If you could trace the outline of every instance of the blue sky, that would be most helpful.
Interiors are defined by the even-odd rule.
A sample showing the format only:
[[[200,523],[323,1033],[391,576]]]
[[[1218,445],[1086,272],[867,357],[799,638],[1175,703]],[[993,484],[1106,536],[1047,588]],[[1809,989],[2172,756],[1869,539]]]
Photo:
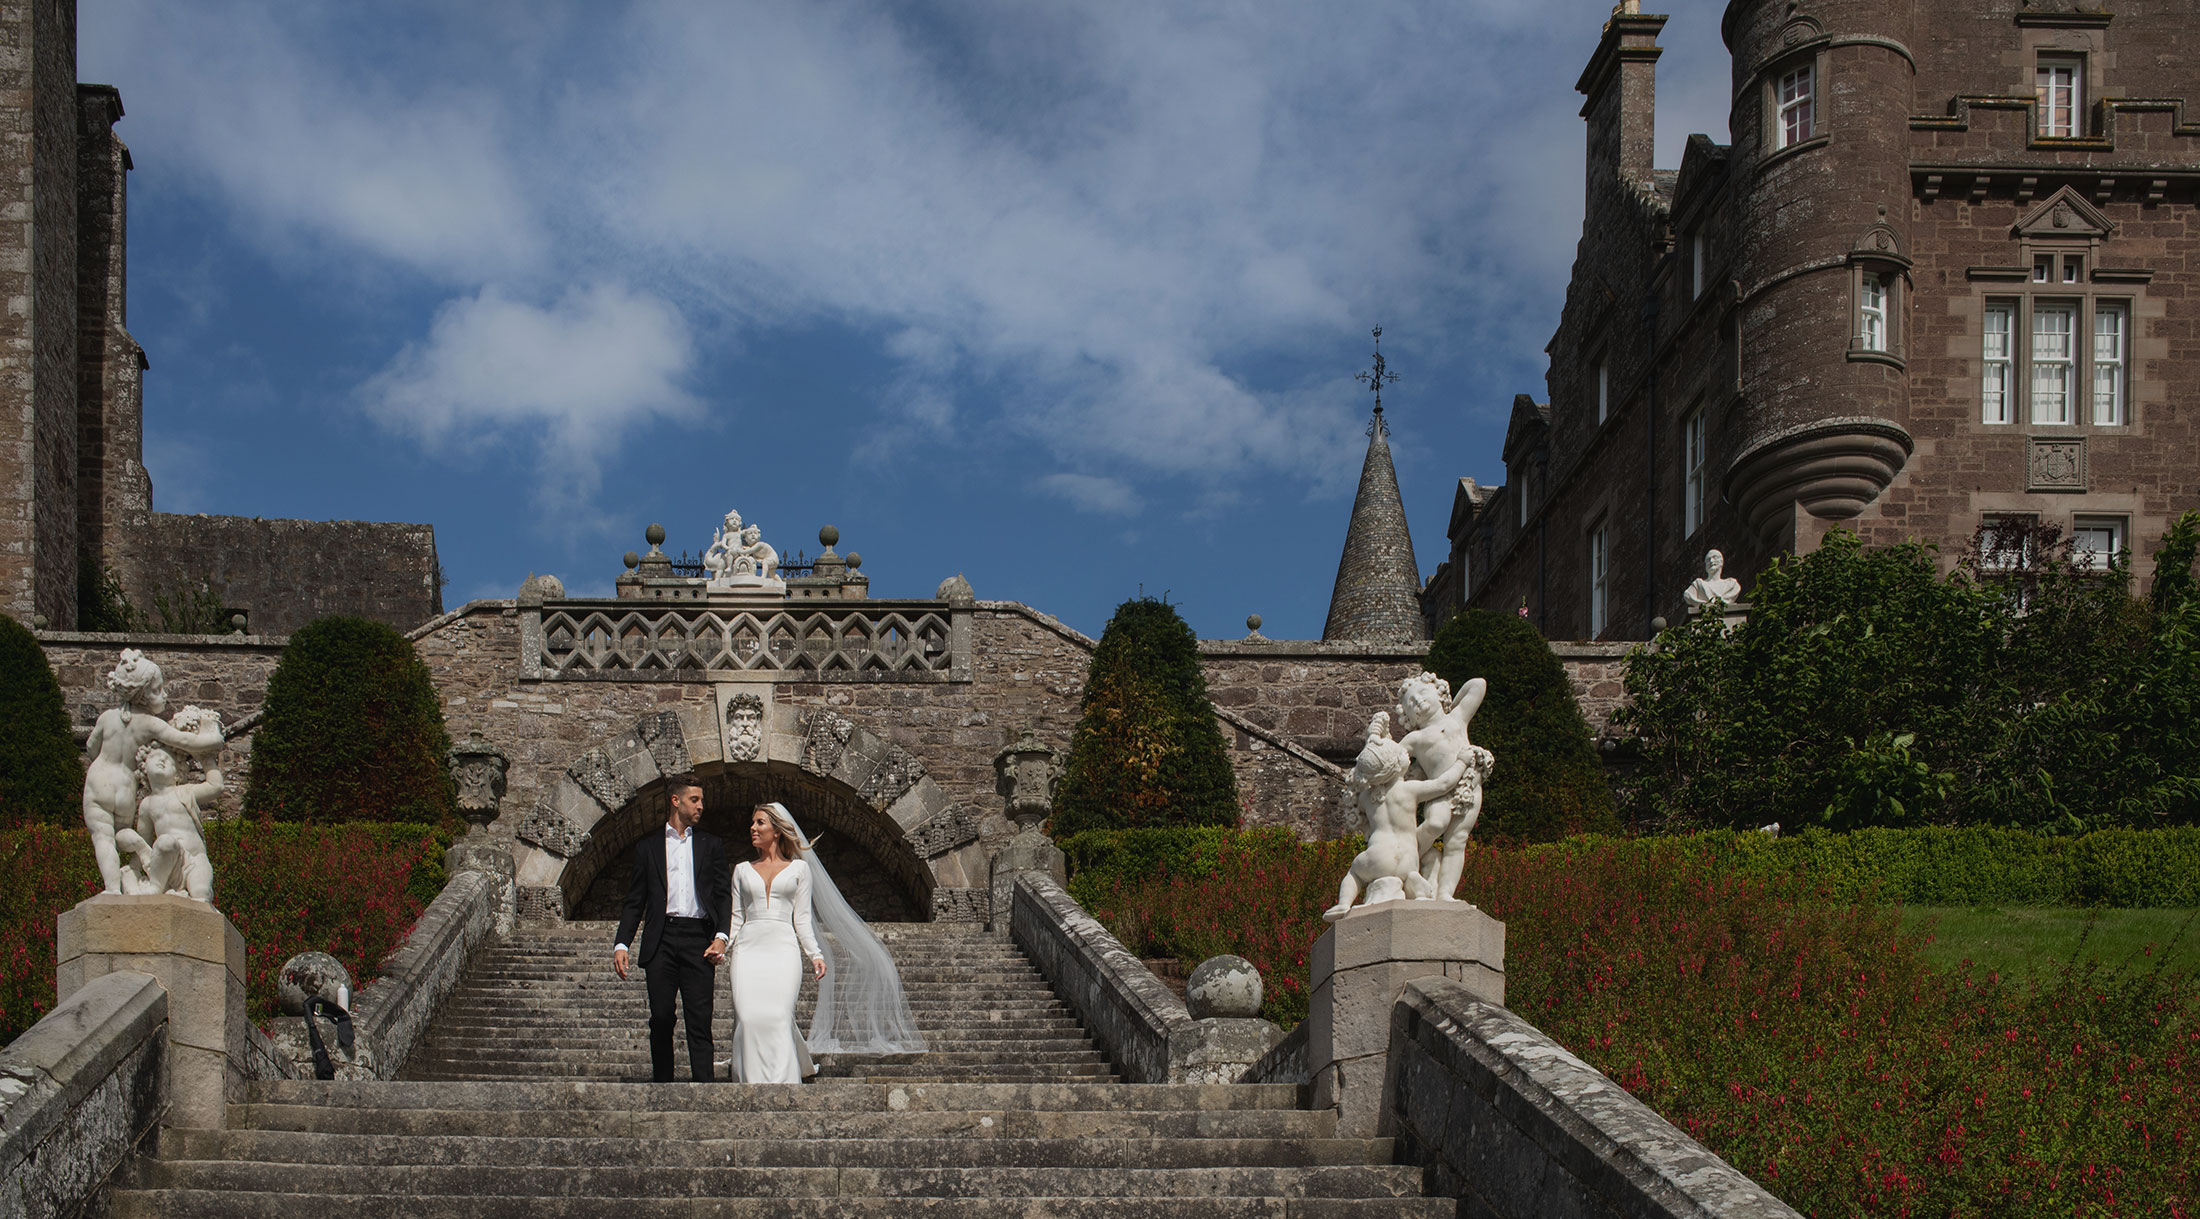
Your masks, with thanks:
[[[960,571],[982,596],[1022,600],[1094,634],[1123,597],[1166,591],[1202,637],[1236,637],[1254,612],[1272,638],[1319,636],[1364,445],[1369,328],[1402,378],[1384,397],[1423,577],[1440,558],[1455,479],[1502,480],[1498,449],[1513,393],[1537,395],[1578,232],[1582,191],[1578,77],[1609,5],[1559,0],[1404,3],[679,3],[167,4],[89,0],[80,7],[80,78],[119,86],[131,150],[129,328],[146,349],[146,458],[161,511],[431,522],[450,581],[445,603],[510,594],[530,571],[558,573],[574,592],[604,594],[650,521],[666,525],[669,551],[700,550],[719,515],[735,506],[782,551],[815,550],[818,525],[835,524],[881,596],[923,596]],[[1672,4],[1660,70],[1659,165],[1672,167],[1691,130],[1725,138],[1728,70],[1713,2]]]

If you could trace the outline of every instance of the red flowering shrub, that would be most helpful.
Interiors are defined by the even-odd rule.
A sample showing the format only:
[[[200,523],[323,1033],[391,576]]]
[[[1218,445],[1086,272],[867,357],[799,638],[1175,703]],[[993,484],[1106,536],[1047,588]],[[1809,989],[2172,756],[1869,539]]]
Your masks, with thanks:
[[[1640,840],[1562,852],[1471,849],[1461,892],[1507,923],[1508,1005],[1807,1215],[2200,1214],[2200,990],[2193,978],[2148,967],[2083,965],[2024,980],[1935,969],[1900,932],[1898,909],[1830,901],[1791,882],[1734,877]],[[1188,959],[1233,950],[1261,964],[1273,996],[1296,982],[1296,1012],[1304,1013],[1305,953],[1351,853],[1346,842],[1280,846],[1252,841],[1221,854],[1213,876],[1120,880],[1094,910],[1135,952],[1170,951]]]
[[[232,920],[247,944],[247,994],[251,1018],[262,1023],[276,1016],[275,973],[292,955],[317,949],[338,957],[364,987],[443,885],[442,856],[450,841],[448,830],[422,825],[358,823],[331,827],[227,822],[207,826],[208,847],[216,875],[216,905]],[[32,826],[0,833],[0,1045],[13,1039],[49,1011],[55,1001],[55,920],[59,914],[100,889],[85,830]]]

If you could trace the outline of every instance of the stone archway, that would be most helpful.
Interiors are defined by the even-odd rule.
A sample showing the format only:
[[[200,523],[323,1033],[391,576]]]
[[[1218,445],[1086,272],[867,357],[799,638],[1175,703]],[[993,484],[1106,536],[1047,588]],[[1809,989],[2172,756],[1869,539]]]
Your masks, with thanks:
[[[620,862],[636,837],[665,818],[664,776],[689,770],[704,780],[712,831],[726,837],[737,855],[745,846],[745,811],[760,799],[784,799],[819,839],[819,854],[855,905],[859,893],[877,914],[914,920],[983,921],[987,916],[987,864],[974,813],[948,797],[915,757],[835,711],[812,709],[799,722],[796,756],[764,762],[727,762],[711,706],[643,714],[627,729],[584,750],[516,829],[519,914],[531,918],[599,917],[605,899],[590,893]]]

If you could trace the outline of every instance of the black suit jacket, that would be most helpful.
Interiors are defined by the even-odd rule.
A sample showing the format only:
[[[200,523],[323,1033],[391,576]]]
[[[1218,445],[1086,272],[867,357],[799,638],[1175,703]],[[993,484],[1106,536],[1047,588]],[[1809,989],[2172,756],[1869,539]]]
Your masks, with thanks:
[[[655,954],[665,922],[668,887],[664,832],[661,826],[643,836],[635,845],[632,875],[615,942],[634,946],[636,963],[647,966]],[[691,832],[697,896],[716,933],[729,930],[732,892],[730,869],[722,840],[698,829]],[[638,926],[643,934],[638,945],[632,938]]]

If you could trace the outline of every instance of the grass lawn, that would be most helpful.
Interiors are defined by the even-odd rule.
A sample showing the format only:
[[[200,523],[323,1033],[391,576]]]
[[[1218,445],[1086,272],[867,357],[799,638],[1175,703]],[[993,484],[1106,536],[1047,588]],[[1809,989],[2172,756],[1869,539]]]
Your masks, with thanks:
[[[2200,911],[2184,909],[2119,909],[1907,906],[1902,927],[1913,934],[1931,922],[1935,939],[1922,950],[1927,960],[1953,967],[1968,959],[1976,967],[2009,974],[2055,968],[2079,955],[2110,965],[2128,961],[2144,969],[2167,952],[2170,967],[2188,973],[2200,971]],[[2154,958],[2143,955],[2150,941],[2154,946]]]

